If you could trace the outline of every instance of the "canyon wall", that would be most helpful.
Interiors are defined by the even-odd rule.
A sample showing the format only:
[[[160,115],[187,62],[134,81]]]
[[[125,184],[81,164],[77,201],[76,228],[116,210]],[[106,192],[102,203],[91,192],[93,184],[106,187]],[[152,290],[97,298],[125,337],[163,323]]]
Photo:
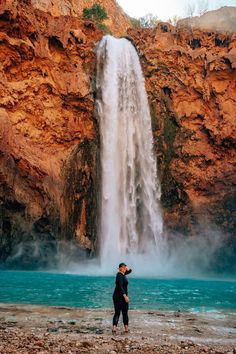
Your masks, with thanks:
[[[78,2],[68,1],[57,2],[29,0],[5,0],[0,3],[0,219],[0,262],[7,260],[11,266],[17,260],[26,266],[34,263],[36,267],[42,265],[42,258],[46,262],[58,247],[67,247],[71,240],[71,247],[68,251],[79,257],[81,253],[92,254],[96,251],[99,189],[100,185],[99,146],[99,128],[95,112],[95,67],[96,63],[95,46],[103,35],[91,21],[81,21]],[[146,85],[151,109],[155,148],[162,187],[162,205],[166,229],[188,234],[194,233],[201,224],[217,224],[224,232],[233,233],[235,229],[234,168],[235,119],[236,105],[235,73],[236,61],[236,38],[234,33],[220,33],[173,27],[162,22],[156,29],[129,29],[127,36],[134,44],[138,50],[146,79]],[[109,14],[110,27],[116,36],[125,33],[129,25],[129,20],[114,2],[102,1]],[[86,1],[86,7],[95,2]],[[9,256],[13,254],[17,256],[9,260]]]
[[[161,22],[156,29],[129,30],[129,36],[135,45],[140,55],[144,71],[152,116],[155,145],[160,173],[162,188],[162,204],[164,212],[164,217],[167,228],[186,233],[192,233],[202,225],[217,225],[223,232],[235,233],[235,161],[236,113],[236,33],[226,33],[184,28],[177,28]]]
[[[89,8],[95,4],[101,5],[105,10],[108,15],[108,19],[105,19],[104,23],[112,33],[118,36],[125,35],[126,31],[131,25],[130,18],[126,15],[122,9],[115,0],[62,0],[58,1],[46,0],[33,0],[31,1],[33,8],[41,10],[51,14],[53,16],[64,16],[81,17],[83,13],[83,8]]]
[[[25,253],[35,256],[35,262],[41,257],[40,253],[45,251],[51,253],[57,245],[57,240],[74,240],[87,252],[93,251],[96,238],[97,192],[99,184],[97,163],[99,147],[98,127],[94,114],[94,80],[96,59],[95,48],[103,33],[97,30],[92,22],[82,22],[78,17],[68,16],[54,16],[39,9],[33,8],[29,2],[13,2],[0,5],[0,61],[1,65],[0,96],[0,204],[0,259],[5,260],[14,249],[22,254],[22,259],[26,259]],[[35,250],[35,240],[42,244],[44,249]]]

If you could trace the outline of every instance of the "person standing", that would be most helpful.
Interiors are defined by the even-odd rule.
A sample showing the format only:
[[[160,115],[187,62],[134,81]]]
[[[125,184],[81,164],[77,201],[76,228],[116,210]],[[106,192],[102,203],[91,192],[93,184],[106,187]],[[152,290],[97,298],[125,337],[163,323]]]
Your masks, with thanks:
[[[131,273],[133,269],[129,269],[125,263],[120,263],[119,266],[119,270],[116,276],[115,287],[114,293],[113,294],[113,298],[114,308],[115,312],[113,318],[113,322],[112,333],[116,333],[118,323],[120,315],[120,312],[122,312],[124,328],[124,330],[127,334],[128,330],[128,325],[129,321],[128,314],[129,305],[128,288],[128,281],[126,275]]]

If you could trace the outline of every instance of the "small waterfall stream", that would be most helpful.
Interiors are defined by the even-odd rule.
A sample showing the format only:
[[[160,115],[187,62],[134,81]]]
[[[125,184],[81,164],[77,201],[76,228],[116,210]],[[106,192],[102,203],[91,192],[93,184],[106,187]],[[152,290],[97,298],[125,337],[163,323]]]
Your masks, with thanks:
[[[162,235],[162,216],[159,204],[160,196],[160,184],[157,177],[155,160],[153,150],[153,140],[151,126],[151,120],[144,79],[137,52],[131,42],[123,38],[117,39],[111,36],[105,36],[98,45],[97,52],[97,111],[99,119],[101,142],[101,165],[102,171],[100,237],[100,249],[101,265],[107,266],[140,254],[148,256],[152,252],[162,253],[164,242]]]

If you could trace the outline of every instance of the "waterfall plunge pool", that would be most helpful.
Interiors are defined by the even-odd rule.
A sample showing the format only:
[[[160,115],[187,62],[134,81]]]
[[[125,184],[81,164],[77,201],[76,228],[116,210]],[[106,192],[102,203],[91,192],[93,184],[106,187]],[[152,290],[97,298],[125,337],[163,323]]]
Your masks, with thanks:
[[[112,294],[114,287],[115,276],[90,276],[42,272],[20,271],[0,271],[0,303],[7,303],[36,304],[52,306],[62,306],[86,308],[110,308],[113,306],[112,301]],[[130,309],[147,309],[171,311],[208,312],[216,315],[221,312],[228,311],[236,313],[236,281],[215,280],[179,279],[171,279],[137,278],[130,276],[129,281]]]

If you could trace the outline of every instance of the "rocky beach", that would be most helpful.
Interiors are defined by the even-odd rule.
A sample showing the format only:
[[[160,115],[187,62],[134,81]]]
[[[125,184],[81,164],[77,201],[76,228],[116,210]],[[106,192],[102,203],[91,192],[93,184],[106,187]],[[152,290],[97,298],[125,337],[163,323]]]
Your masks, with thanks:
[[[166,353],[185,354],[204,353],[219,354],[224,353],[231,354],[236,353],[236,314],[231,312],[219,313],[199,313],[130,310],[130,332],[124,335],[121,320],[117,334],[112,335],[111,328],[112,309],[87,309],[63,307],[51,307],[32,305],[0,304],[0,353],[39,353],[43,354],[54,353],[101,353],[105,354],[126,353]]]

